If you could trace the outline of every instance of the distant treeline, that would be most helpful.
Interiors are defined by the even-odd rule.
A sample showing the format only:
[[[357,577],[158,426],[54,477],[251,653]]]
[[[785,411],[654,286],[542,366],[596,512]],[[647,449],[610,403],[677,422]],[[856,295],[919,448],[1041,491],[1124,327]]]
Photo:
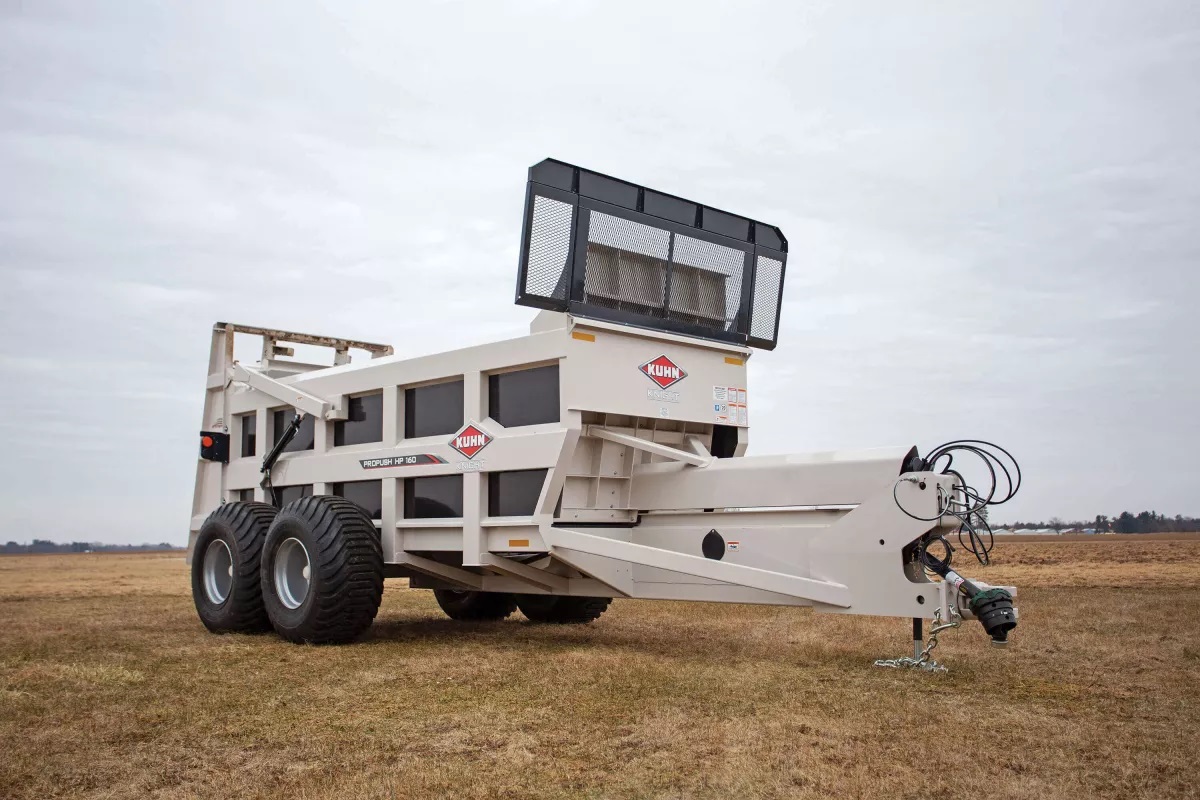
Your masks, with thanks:
[[[1181,516],[1170,517],[1151,511],[1145,511],[1135,514],[1125,511],[1112,518],[1106,515],[1099,515],[1092,521],[1065,521],[1056,517],[1046,522],[1016,522],[1003,526],[1011,530],[1020,529],[1041,529],[1050,528],[1060,531],[1070,529],[1081,530],[1090,528],[1099,533],[1122,533],[1126,534],[1176,532],[1193,532],[1200,531],[1200,518]]]
[[[178,546],[167,543],[131,545],[121,545],[83,542],[57,543],[52,541],[35,539],[29,544],[21,544],[14,541],[10,541],[0,546],[0,554],[80,553],[91,552],[129,552],[180,549]]]

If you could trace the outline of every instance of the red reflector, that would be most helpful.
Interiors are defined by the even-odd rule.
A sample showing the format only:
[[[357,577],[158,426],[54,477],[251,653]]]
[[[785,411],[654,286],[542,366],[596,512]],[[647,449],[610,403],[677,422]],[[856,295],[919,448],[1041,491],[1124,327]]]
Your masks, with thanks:
[[[203,436],[201,440],[202,446],[206,448],[212,447],[213,443],[213,440],[211,436]]]

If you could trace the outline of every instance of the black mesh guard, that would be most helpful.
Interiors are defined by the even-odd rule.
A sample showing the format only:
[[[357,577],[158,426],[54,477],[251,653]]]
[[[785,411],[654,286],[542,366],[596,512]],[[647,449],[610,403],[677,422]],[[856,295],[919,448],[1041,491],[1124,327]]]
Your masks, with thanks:
[[[547,158],[529,170],[516,298],[518,304],[568,312],[580,316],[768,349],[776,347],[788,243],[778,228]]]

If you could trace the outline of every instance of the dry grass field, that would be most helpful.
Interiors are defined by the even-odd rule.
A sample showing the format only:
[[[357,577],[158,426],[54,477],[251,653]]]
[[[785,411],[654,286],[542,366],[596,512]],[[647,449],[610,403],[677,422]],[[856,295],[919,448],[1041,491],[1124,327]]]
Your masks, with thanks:
[[[979,798],[1200,797],[1200,538],[1105,537],[1083,542],[1001,542],[991,567],[963,569],[983,580],[1020,585],[1021,625],[1009,650],[993,649],[976,623],[945,634],[936,655],[952,667],[948,675],[874,669],[871,661],[909,650],[907,621],[814,615],[803,609],[618,601],[600,621],[587,627],[534,626],[515,616],[502,624],[463,624],[444,619],[429,594],[390,581],[377,622],[363,642],[340,648],[297,647],[270,636],[211,636],[192,610],[186,568],[179,554],[0,557],[0,797],[575,798],[974,797]]]

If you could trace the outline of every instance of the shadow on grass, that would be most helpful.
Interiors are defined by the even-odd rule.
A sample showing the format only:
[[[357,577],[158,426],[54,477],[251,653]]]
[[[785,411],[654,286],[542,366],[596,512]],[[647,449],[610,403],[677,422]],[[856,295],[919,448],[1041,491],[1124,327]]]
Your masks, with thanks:
[[[533,654],[558,653],[582,649],[601,651],[633,651],[650,656],[718,662],[757,660],[783,662],[813,666],[843,664],[848,660],[860,660],[863,656],[842,646],[834,647],[816,634],[801,641],[746,640],[734,632],[717,628],[709,631],[698,631],[693,627],[674,630],[660,627],[632,630],[611,625],[555,625],[513,620],[494,622],[466,622],[426,618],[410,619],[392,617],[377,620],[360,641],[361,645],[409,644],[451,650],[467,643]]]

